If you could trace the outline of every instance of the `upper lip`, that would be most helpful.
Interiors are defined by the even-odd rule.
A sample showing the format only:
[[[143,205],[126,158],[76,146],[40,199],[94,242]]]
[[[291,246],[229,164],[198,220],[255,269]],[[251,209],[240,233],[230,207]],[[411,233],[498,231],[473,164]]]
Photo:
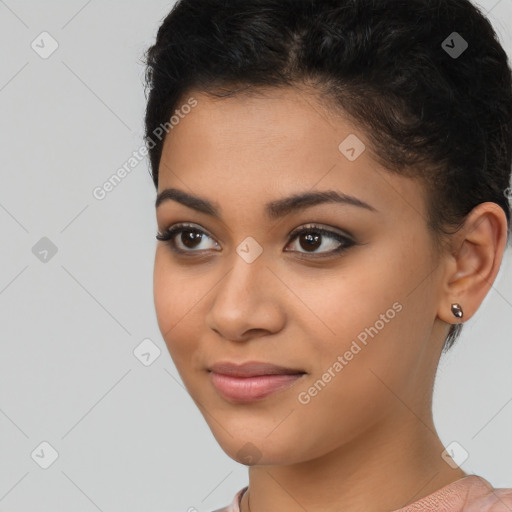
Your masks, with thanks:
[[[303,370],[290,368],[263,362],[250,361],[242,364],[237,364],[229,362],[218,362],[209,367],[208,371],[212,372],[237,377],[246,377],[267,375],[288,374],[300,374],[307,373]]]

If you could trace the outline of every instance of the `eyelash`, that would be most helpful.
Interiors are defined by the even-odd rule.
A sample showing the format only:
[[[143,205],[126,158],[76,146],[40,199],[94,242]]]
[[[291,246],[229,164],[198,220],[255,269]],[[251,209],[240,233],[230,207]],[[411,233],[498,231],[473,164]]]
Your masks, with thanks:
[[[310,252],[288,251],[286,252],[297,252],[302,255],[308,255],[305,257],[320,258],[327,257],[340,254],[356,244],[353,240],[336,232],[325,229],[316,224],[312,224],[291,233],[288,245],[304,233],[314,233],[329,237],[344,244],[336,249],[319,253]],[[199,253],[203,251],[189,250],[178,249],[174,240],[175,236],[184,232],[191,231],[211,237],[205,232],[192,225],[182,223],[166,229],[163,233],[159,232],[156,236],[157,240],[165,242],[170,247],[172,251],[179,254],[194,253]]]

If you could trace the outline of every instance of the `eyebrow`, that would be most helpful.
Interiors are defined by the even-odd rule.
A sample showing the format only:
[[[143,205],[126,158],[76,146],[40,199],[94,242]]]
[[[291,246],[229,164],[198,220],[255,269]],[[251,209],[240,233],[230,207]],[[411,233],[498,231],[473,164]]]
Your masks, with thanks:
[[[375,212],[379,211],[377,209],[365,202],[353,196],[342,193],[332,190],[327,191],[307,192],[276,200],[269,202],[265,205],[265,213],[269,219],[274,220],[285,216],[292,212],[317,205],[328,203],[339,203],[363,208]],[[201,197],[195,196],[174,188],[167,188],[157,195],[155,206],[156,209],[163,203],[170,200],[175,201],[199,212],[219,218],[221,209],[218,204]]]

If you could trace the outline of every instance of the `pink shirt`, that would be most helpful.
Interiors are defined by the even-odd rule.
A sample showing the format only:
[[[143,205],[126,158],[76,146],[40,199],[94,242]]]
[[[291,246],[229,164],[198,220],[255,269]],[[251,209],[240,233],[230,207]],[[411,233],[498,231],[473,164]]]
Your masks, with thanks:
[[[468,475],[438,490],[423,498],[393,512],[512,512],[512,488],[495,488],[485,479],[476,475]],[[237,492],[231,504],[213,512],[240,512],[240,501],[248,486]]]

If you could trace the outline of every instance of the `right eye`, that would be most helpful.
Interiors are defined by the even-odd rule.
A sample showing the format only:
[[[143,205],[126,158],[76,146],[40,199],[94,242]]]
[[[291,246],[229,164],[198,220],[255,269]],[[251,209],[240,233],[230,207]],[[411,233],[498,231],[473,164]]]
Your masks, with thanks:
[[[187,224],[178,224],[174,226],[166,228],[163,233],[159,233],[156,235],[156,239],[164,242],[175,252],[180,254],[194,252],[200,252],[204,250],[208,250],[208,248],[198,250],[204,238],[210,238],[203,230],[199,229],[193,225]],[[178,242],[174,241],[177,236]],[[176,235],[182,235],[179,237]]]

